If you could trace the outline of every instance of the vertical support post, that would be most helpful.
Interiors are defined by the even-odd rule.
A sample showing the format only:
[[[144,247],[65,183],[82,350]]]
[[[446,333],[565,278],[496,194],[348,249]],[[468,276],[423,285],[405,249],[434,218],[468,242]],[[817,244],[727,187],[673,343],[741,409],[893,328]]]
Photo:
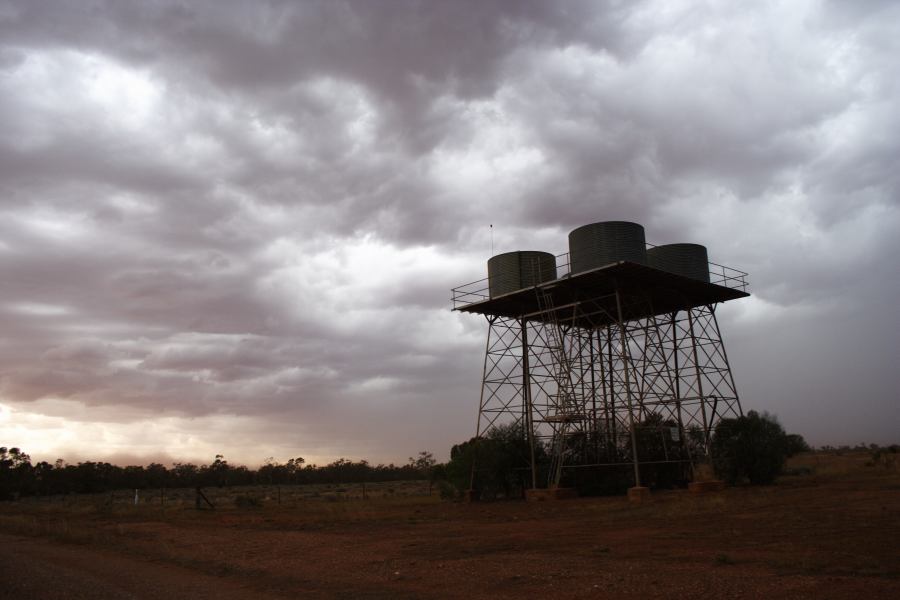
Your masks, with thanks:
[[[641,374],[635,373],[635,377],[638,381],[638,393],[639,421],[643,421],[647,416],[645,401],[647,397],[649,379],[648,370],[651,354],[651,337],[649,333],[649,319],[644,318],[639,321],[640,325],[639,328],[643,334],[643,345],[641,361]]]
[[[618,434],[617,427],[618,421],[616,411],[616,389],[615,374],[613,352],[613,343],[612,326],[607,326],[606,330],[608,363],[609,395],[609,415],[611,415],[611,435],[610,439],[613,445],[618,446]]]
[[[594,461],[599,460],[599,434],[597,409],[596,400],[597,391],[595,379],[595,329],[589,330],[589,355],[590,377],[590,389],[592,410],[591,413],[591,434],[594,444]]]
[[[575,355],[577,358],[573,357],[572,362],[577,365],[577,376],[581,394],[580,398],[580,402],[574,398],[573,399],[579,409],[586,412],[587,408],[585,400],[586,398],[586,381],[584,365],[585,351],[584,347],[585,343],[583,332],[578,328],[572,327],[569,332],[575,331],[578,341],[578,349]]]
[[[707,307],[711,312],[713,324],[714,325],[719,348],[726,368],[733,393],[737,404],[739,416],[743,416],[742,406],[741,405],[734,380],[733,375],[722,338],[715,312],[715,305],[711,305]]]
[[[628,356],[626,332],[623,317],[620,288],[617,283],[616,288],[616,297],[618,325],[620,333],[620,357],[624,364],[626,395],[626,400],[628,409],[634,471],[635,487],[641,487],[635,428],[628,362]]]
[[[484,408],[484,400],[487,374],[491,337],[496,317],[488,317],[487,319],[489,324],[487,337],[485,347],[485,354],[483,366],[483,372],[478,413],[476,421],[476,433],[472,456],[472,461],[470,473],[470,481],[469,490],[474,489],[477,455],[477,448],[480,437],[482,412]]]
[[[681,404],[681,393],[679,365],[679,347],[676,322],[677,312],[671,313],[671,330],[673,350],[673,358],[674,380],[673,382],[676,405],[676,411],[680,433],[683,440],[684,433]]]
[[[533,416],[531,390],[529,356],[528,327],[526,319],[522,319],[521,324],[522,360],[523,409],[525,418],[523,424],[527,431],[530,452],[531,484],[532,489],[536,489],[536,473]]]
[[[692,470],[694,467],[693,454],[691,453],[690,444],[687,439],[683,421],[681,395],[681,382],[679,352],[679,341],[677,329],[677,318],[678,310],[670,314],[673,351],[674,388],[676,403],[676,412],[679,431],[680,443],[687,455]]]
[[[692,309],[687,309],[690,336],[692,345],[692,353],[697,384],[696,389],[700,400],[702,421],[704,434],[704,446],[707,457],[711,459],[709,427],[706,409],[705,398],[702,379],[702,372],[699,364],[696,335],[694,329],[694,323]]]

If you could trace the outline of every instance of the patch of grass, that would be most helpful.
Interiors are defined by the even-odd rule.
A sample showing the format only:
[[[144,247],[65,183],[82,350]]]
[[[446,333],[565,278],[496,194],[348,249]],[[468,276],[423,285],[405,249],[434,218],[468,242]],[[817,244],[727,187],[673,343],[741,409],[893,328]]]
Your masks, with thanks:
[[[811,475],[815,473],[814,468],[806,466],[800,466],[796,467],[790,467],[785,469],[783,473],[784,476],[798,477]]]
[[[235,506],[239,508],[260,508],[263,506],[263,502],[258,497],[249,495],[239,495],[235,497],[234,502]]]

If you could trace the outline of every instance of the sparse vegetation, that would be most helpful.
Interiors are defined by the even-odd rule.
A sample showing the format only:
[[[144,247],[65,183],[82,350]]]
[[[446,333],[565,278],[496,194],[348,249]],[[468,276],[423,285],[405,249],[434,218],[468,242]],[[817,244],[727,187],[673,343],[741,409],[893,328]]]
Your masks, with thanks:
[[[719,566],[731,565],[735,564],[734,560],[725,553],[718,553],[715,558],[715,564]]]
[[[871,460],[867,461],[866,466],[870,466],[872,467],[879,466],[888,469],[896,469],[898,464],[897,457],[897,446],[891,446],[885,449],[874,447],[870,452]]]
[[[250,495],[239,495],[235,497],[234,502],[235,506],[239,508],[260,508],[263,506],[263,502],[258,497]]]

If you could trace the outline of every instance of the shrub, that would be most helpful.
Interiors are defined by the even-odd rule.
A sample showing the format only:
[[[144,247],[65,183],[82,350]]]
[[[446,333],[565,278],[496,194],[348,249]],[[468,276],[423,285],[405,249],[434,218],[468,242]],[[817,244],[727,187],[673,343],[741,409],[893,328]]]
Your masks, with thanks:
[[[461,493],[469,488],[473,462],[476,468],[474,488],[482,499],[522,497],[526,488],[530,486],[530,448],[526,434],[522,427],[516,424],[494,426],[480,439],[473,438],[451,448],[451,459],[446,468],[447,480]],[[541,465],[544,461],[545,452],[540,445],[535,444],[535,459]]]
[[[438,480],[437,485],[439,495],[442,500],[454,500],[458,498],[460,494],[458,489],[451,482],[444,480]]]
[[[811,448],[802,436],[798,434],[787,434],[785,438],[786,449],[788,457],[794,456],[801,453],[811,451]]]
[[[712,442],[714,467],[719,477],[732,484],[747,479],[752,484],[771,484],[782,471],[789,451],[788,435],[773,416],[750,411],[746,416],[732,419],[724,419],[716,426]]]

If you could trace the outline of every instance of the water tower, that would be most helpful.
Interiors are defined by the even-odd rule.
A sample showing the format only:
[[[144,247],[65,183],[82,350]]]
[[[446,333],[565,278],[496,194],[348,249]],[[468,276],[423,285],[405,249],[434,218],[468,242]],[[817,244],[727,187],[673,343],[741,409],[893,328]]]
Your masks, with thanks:
[[[721,419],[743,414],[716,315],[717,304],[747,296],[747,273],[709,262],[705,247],[697,244],[647,245],[642,225],[612,220],[586,225],[569,233],[569,252],[558,256],[538,251],[509,252],[488,260],[488,278],[452,289],[453,310],[484,315],[488,328],[475,439],[479,439],[499,425],[516,427],[527,441],[531,453],[523,468],[525,488],[554,490],[573,485],[602,487],[604,479],[626,476],[635,487],[658,484],[661,478],[688,480],[697,465],[710,461],[710,434]],[[477,466],[473,471],[473,486],[478,480]]]

